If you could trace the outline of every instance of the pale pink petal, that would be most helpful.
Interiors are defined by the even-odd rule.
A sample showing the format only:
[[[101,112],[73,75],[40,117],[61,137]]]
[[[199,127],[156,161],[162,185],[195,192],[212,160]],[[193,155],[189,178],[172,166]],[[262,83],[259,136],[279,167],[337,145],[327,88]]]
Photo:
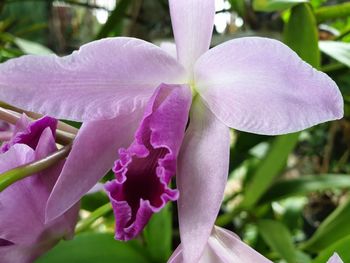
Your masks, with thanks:
[[[174,58],[177,59],[177,52],[175,43],[169,42],[161,42],[160,44],[160,48],[166,52]]]
[[[209,49],[214,24],[215,8],[215,0],[170,0],[169,3],[173,29],[177,49],[178,61],[183,64],[187,70],[191,70],[196,60]]]
[[[190,117],[190,123],[179,155],[177,177],[177,184],[180,194],[178,202],[179,219],[180,233],[182,245],[184,249],[184,256],[185,262],[197,262],[203,252],[216,218],[220,207],[227,178],[229,158],[229,129],[212,114],[201,101],[197,99],[194,103]]]
[[[243,242],[240,239],[237,235],[232,232],[222,228],[214,226],[203,253],[199,261],[185,261],[189,263],[195,262],[202,263],[246,263],[273,263]],[[175,251],[167,263],[185,263],[183,259],[183,254],[182,243]]]
[[[59,216],[72,206],[100,180],[112,167],[115,160],[118,159],[118,149],[122,147],[127,147],[131,142],[133,138],[133,134],[137,127],[142,116],[142,110],[139,109],[131,114],[123,114],[113,119],[89,122],[85,123],[80,130],[73,144],[73,147],[60,176],[47,203],[46,220],[49,221]]]
[[[331,258],[326,262],[329,263],[343,263],[342,259],[340,257],[337,253],[334,253]]]
[[[83,46],[71,55],[61,58],[54,55],[42,56],[36,56],[30,55],[10,60],[0,65],[0,100],[28,110],[46,114],[59,118],[77,120],[95,120],[112,118],[119,114],[131,112],[146,103],[156,87],[161,83],[183,83],[184,71],[177,61],[157,46],[141,40],[130,38],[109,38],[92,42]]]
[[[263,38],[252,37],[232,40],[218,46],[210,50],[199,59],[195,67],[195,78],[196,88],[209,107],[219,119],[229,126],[236,129],[261,134],[280,134],[298,131],[322,122],[341,118],[343,114],[343,100],[337,85],[325,74],[314,69],[309,65],[301,60],[293,51],[279,41]]]

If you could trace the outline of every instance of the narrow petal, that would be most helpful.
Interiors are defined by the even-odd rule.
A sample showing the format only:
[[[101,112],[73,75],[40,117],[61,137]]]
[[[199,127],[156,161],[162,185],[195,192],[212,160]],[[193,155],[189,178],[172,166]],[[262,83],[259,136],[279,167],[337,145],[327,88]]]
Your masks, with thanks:
[[[72,206],[86,193],[113,167],[113,163],[118,157],[118,149],[122,147],[127,147],[132,141],[133,134],[137,127],[142,116],[142,110],[140,109],[130,114],[123,114],[113,119],[89,122],[85,123],[80,130],[73,144],[73,147],[60,176],[47,203],[46,220],[49,221],[59,216]]]
[[[334,253],[331,258],[326,262],[329,263],[343,263],[342,259],[341,259],[337,253]]]
[[[198,60],[195,69],[195,78],[196,88],[209,107],[219,119],[232,128],[253,133],[274,135],[298,131],[322,122],[341,118],[343,114],[343,100],[337,85],[325,74],[314,69],[309,65],[301,60],[293,51],[279,41],[263,38],[251,37],[231,40],[210,50]]]
[[[212,114],[200,100],[194,101],[194,105],[190,117],[190,124],[188,129],[179,155],[177,177],[177,185],[180,192],[180,196],[178,202],[179,220],[181,241],[184,252],[184,259],[186,263],[193,263],[198,261],[203,252],[213,226],[220,207],[227,178],[229,158],[229,129]]]
[[[174,35],[176,43],[178,59],[185,67],[187,70],[191,70],[196,60],[209,49],[214,24],[215,8],[215,0],[170,0],[169,3]]]
[[[190,88],[187,86],[161,84],[157,89],[147,105],[145,112],[140,125],[136,132],[134,142],[126,149],[120,149],[119,159],[115,163],[114,170],[116,179],[106,184],[106,188],[113,206],[116,220],[116,239],[121,240],[129,240],[137,236],[143,229],[149,220],[153,213],[158,212],[164,207],[167,202],[174,201],[178,198],[178,191],[170,189],[168,185],[171,179],[176,174],[176,159],[183,139],[188,118],[189,109],[191,104],[192,97]]]
[[[234,263],[273,263],[243,242],[240,239],[237,235],[232,232],[222,228],[214,226],[203,253],[198,263]],[[180,245],[175,251],[167,263],[192,263],[189,261],[184,261],[183,256],[183,247],[181,243]]]
[[[214,261],[216,262],[229,263],[233,262],[242,263],[273,263],[243,242],[240,239],[237,235],[232,232],[222,228],[215,226],[212,233],[211,237],[209,238],[208,245],[216,256],[221,261]]]
[[[131,112],[136,108],[145,104],[152,94],[155,88],[162,82],[171,83],[183,83],[184,70],[177,61],[157,46],[141,40],[130,38],[109,38],[89,43],[83,46],[71,55],[64,57],[58,57],[54,55],[42,56],[36,56],[30,55],[10,60],[0,65],[0,99],[6,102],[24,109],[45,114],[59,118],[77,120],[95,120],[112,118],[119,114]]]

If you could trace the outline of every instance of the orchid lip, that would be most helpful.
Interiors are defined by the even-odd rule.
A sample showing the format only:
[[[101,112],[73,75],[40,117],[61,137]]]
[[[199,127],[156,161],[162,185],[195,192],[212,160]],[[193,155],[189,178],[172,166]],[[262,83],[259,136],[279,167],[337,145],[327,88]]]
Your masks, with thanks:
[[[158,212],[165,206],[167,202],[177,200],[179,196],[179,191],[172,189],[168,186],[172,178],[176,172],[176,160],[183,138],[188,118],[188,114],[191,102],[191,92],[188,86],[172,85],[161,84],[156,90],[145,109],[144,116],[135,135],[135,141],[127,148],[123,148],[119,149],[119,158],[115,163],[113,170],[115,174],[115,180],[107,183],[105,187],[107,191],[113,206],[116,219],[116,239],[123,240],[128,240],[134,237],[140,233],[151,217],[153,213]]]

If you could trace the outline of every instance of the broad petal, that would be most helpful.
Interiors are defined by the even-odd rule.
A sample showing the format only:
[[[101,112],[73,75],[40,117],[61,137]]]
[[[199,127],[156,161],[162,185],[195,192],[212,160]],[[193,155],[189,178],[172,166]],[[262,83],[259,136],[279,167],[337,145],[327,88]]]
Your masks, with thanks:
[[[214,24],[215,8],[215,0],[170,0],[169,3],[173,29],[177,50],[178,60],[184,65],[186,69],[190,71],[198,58],[209,49]]]
[[[177,177],[177,184],[180,194],[178,202],[180,233],[182,245],[184,249],[184,259],[186,263],[197,262],[202,254],[209,237],[217,215],[219,211],[227,178],[229,158],[229,129],[212,114],[200,100],[194,102],[190,118],[190,124],[188,129],[179,155]]]
[[[59,178],[47,203],[46,220],[49,221],[59,216],[72,206],[86,193],[113,167],[113,163],[118,157],[118,149],[122,147],[126,147],[131,143],[134,131],[136,130],[142,115],[142,109],[139,109],[131,114],[123,114],[113,119],[89,122],[85,123],[80,130],[73,144],[73,147],[65,164]]]
[[[183,67],[173,58],[157,46],[141,40],[130,38],[109,38],[89,43],[83,46],[71,55],[61,58],[54,55],[42,56],[36,56],[30,55],[10,60],[0,65],[0,100],[28,110],[45,114],[59,118],[82,121],[112,118],[119,114],[131,112],[136,108],[145,104],[157,86],[161,83],[182,83],[184,75]]]
[[[337,85],[325,74],[314,69],[309,65],[301,60],[293,51],[279,41],[263,38],[251,37],[231,40],[210,50],[199,59],[195,67],[195,78],[196,88],[209,107],[219,119],[232,128],[253,133],[274,135],[298,131],[322,122],[341,118],[343,114],[343,100]]]

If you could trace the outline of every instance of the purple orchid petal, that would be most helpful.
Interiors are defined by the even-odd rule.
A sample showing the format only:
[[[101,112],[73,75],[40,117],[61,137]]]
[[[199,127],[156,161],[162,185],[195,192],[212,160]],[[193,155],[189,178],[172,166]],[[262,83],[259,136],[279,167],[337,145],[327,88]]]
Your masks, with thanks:
[[[130,38],[109,38],[92,42],[81,47],[79,51],[75,52],[71,55],[61,58],[54,55],[42,56],[36,56],[30,55],[10,60],[0,65],[0,99],[6,102],[24,109],[45,114],[59,118],[82,121],[112,118],[119,114],[126,114],[147,103],[155,89],[161,82],[172,83],[183,83],[185,75],[183,67],[173,58],[158,47],[154,45],[141,40]]]
[[[13,130],[14,130],[14,126],[4,121],[0,120],[0,142],[8,141],[12,138]]]
[[[0,149],[0,153],[3,153],[9,150],[10,147],[18,143],[29,145],[34,151],[36,147],[43,131],[45,128],[49,127],[54,135],[55,137],[55,133],[57,126],[57,120],[53,118],[46,116],[36,121],[37,122],[30,123],[28,118],[23,114],[21,118],[17,123],[15,127],[14,135],[11,140],[3,144]]]
[[[329,263],[343,263],[342,259],[340,257],[337,253],[334,253],[331,258],[326,262]]]
[[[191,71],[196,60],[209,49],[211,40],[214,23],[215,9],[215,0],[170,0],[169,3],[172,22],[174,35],[176,43],[178,59],[180,63],[182,63],[188,71]]]
[[[196,88],[206,103],[216,116],[228,126],[240,130],[261,134],[268,134],[273,135],[294,132],[307,128],[318,123],[341,118],[343,114],[343,99],[337,86],[327,75],[314,69],[303,61],[290,49],[279,41],[263,38],[252,37],[232,40],[211,49],[198,60],[195,67],[195,78]]]
[[[204,263],[233,263],[231,262],[240,263],[273,263],[263,256],[240,240],[238,236],[232,232],[222,228],[215,226],[212,231],[207,244],[203,253],[199,261],[194,261],[192,262]],[[170,258],[168,263],[179,263],[190,262],[192,261],[183,261],[183,252],[182,245],[180,245]]]
[[[66,161],[61,174],[52,192],[47,204],[46,221],[50,221],[61,215],[81,199],[81,197],[85,194],[113,167],[113,163],[118,157],[117,149],[128,146],[132,142],[134,132],[137,128],[142,116],[143,109],[139,109],[129,114],[123,114],[113,119],[89,122],[85,123],[79,131],[77,136],[74,141],[72,149]]]
[[[0,239],[1,243],[0,248],[1,262],[5,263],[20,262],[29,263],[56,244],[62,237],[69,238],[74,234],[74,228],[78,214],[78,206],[74,207],[63,216],[54,221],[49,224],[45,224],[45,210],[46,202],[62,168],[62,163],[37,174],[26,178],[13,184],[0,193]],[[41,120],[28,124],[28,127],[20,130],[28,131],[23,137],[29,145],[21,143],[15,143],[4,153],[0,155],[0,173],[35,160],[42,158],[57,150],[53,132],[51,127],[52,121],[46,121],[46,129],[42,118]],[[27,122],[27,119],[22,118],[16,127],[18,127]],[[38,137],[37,131],[42,129],[41,135]],[[19,133],[13,136],[18,137]],[[32,137],[30,131],[33,131]]]
[[[198,98],[191,109],[190,122],[178,159],[177,184],[180,194],[178,203],[180,234],[181,240],[183,247],[183,255],[185,262],[197,262],[201,256],[205,247],[221,205],[228,172],[230,139],[229,136],[229,128],[216,118],[206,106]]]
[[[116,219],[116,239],[123,240],[128,240],[133,238],[141,232],[153,213],[161,210],[168,201],[175,201],[178,197],[178,192],[168,187],[171,177],[175,175],[176,169],[176,158],[183,139],[185,129],[188,118],[188,114],[191,103],[191,92],[188,86],[168,85],[162,84],[155,92],[148,104],[140,125],[135,135],[135,140],[128,149],[120,149],[119,154],[119,160],[117,160],[113,169],[116,175],[116,179],[106,184],[106,188],[113,206]]]

